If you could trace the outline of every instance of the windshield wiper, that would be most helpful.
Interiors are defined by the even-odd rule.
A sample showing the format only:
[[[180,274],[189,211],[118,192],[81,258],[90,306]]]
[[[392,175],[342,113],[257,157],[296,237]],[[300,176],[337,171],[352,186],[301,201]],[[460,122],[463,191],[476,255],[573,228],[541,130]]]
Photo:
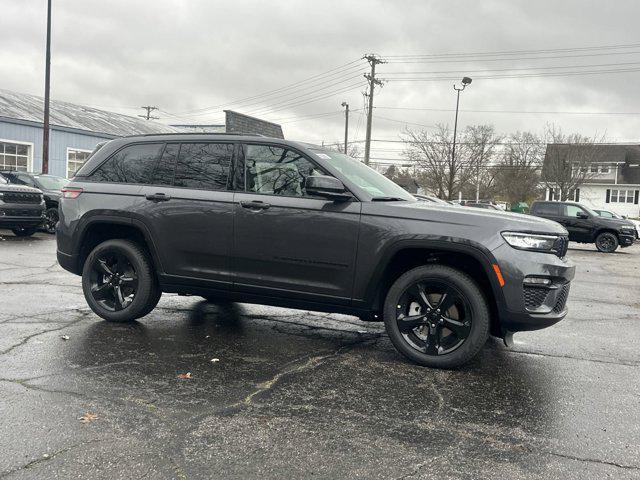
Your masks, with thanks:
[[[378,196],[372,198],[372,201],[381,201],[379,202],[386,201],[405,201],[406,199],[398,197],[388,196]]]

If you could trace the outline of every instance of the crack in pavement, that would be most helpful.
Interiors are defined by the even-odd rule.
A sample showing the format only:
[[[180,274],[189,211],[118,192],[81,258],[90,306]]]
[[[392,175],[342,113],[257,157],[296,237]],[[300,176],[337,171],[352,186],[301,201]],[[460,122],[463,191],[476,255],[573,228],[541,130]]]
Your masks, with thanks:
[[[616,360],[592,359],[588,358],[578,357],[567,355],[551,354],[547,353],[526,351],[516,350],[512,350],[508,349],[504,351],[509,353],[536,356],[555,358],[570,359],[574,360],[594,363],[607,364],[626,366],[635,367],[640,366],[640,362],[631,362],[620,360]]]
[[[632,465],[627,465],[609,461],[591,458],[579,457],[571,455],[558,453],[556,452],[544,451],[545,454],[558,457],[581,462],[593,463],[606,465],[629,470],[640,470],[640,466]]]
[[[46,389],[46,388],[28,383],[28,381],[19,380],[15,380],[0,378],[0,382],[4,382],[17,384],[29,390],[33,390],[48,393],[53,393],[72,396],[78,398],[90,398],[86,395],[78,392],[63,390]]]
[[[65,324],[62,326],[57,328],[44,330],[31,334],[24,338],[19,342],[11,346],[0,352],[0,356],[5,355],[11,352],[17,348],[26,344],[31,339],[41,335],[62,330],[73,326],[84,320],[85,314],[73,321]]]
[[[43,316],[62,313],[71,312],[76,312],[84,316],[85,316],[91,313],[91,311],[88,307],[82,308],[76,307],[72,307],[72,308],[56,310],[50,310],[45,312],[41,312],[36,314],[26,315],[17,315],[1,320],[0,324],[9,323],[19,323],[14,320],[25,319],[36,319]],[[26,323],[65,323],[62,321],[50,321],[48,322],[23,322]]]

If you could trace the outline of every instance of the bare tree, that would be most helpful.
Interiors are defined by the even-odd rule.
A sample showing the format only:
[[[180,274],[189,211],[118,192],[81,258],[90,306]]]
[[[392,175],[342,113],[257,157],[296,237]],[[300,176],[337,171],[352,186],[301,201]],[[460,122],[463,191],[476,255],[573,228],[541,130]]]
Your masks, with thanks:
[[[541,180],[547,188],[559,191],[559,200],[564,201],[570,198],[571,194],[584,183],[595,176],[591,169],[591,165],[598,157],[599,149],[596,144],[602,140],[595,137],[591,138],[578,134],[564,134],[561,129],[553,125],[548,125],[545,133],[546,149],[542,171]]]
[[[534,199],[538,196],[540,178],[539,171],[543,162],[545,151],[544,143],[536,134],[529,132],[517,132],[507,137],[501,157],[495,168],[495,177],[496,191],[507,201],[513,203],[519,201],[529,201]]]
[[[441,198],[452,199],[466,186],[477,181],[481,173],[493,158],[499,141],[492,126],[483,125],[467,127],[461,136],[459,142],[456,146],[456,157],[452,158],[453,139],[451,129],[447,126],[438,123],[434,132],[422,131],[405,130],[402,136],[405,146],[403,155],[416,165],[418,182]]]
[[[347,155],[353,158],[356,158],[360,156],[361,152],[359,145],[351,142],[347,149]],[[344,154],[344,143],[336,142],[336,143],[327,147],[331,150],[337,151]]]
[[[464,133],[463,139],[467,147],[466,150],[467,154],[468,166],[471,170],[472,183],[475,183],[475,193],[474,198],[481,199],[481,193],[488,197],[495,178],[494,172],[487,168],[494,160],[497,153],[497,150],[502,138],[496,134],[493,126],[489,125],[468,126]],[[481,192],[481,185],[483,188],[484,192]]]
[[[395,165],[390,165],[385,172],[384,175],[395,183],[411,193],[417,193],[419,185],[414,177],[410,172],[409,169],[403,169]]]

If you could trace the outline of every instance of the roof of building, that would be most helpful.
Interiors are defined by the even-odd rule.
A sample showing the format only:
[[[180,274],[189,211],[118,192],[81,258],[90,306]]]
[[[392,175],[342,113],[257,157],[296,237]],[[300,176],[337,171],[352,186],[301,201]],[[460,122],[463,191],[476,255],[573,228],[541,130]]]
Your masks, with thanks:
[[[617,184],[640,184],[640,144],[602,144],[547,144],[543,168],[543,174],[548,163],[553,161],[564,160],[570,163],[589,163],[618,165]],[[603,183],[603,179],[595,178],[587,178],[584,183]],[[614,183],[615,179],[609,182]]]
[[[179,131],[173,127],[157,122],[145,120],[137,117],[110,112],[98,109],[55,100],[50,101],[50,125],[114,136],[122,136],[138,134],[167,133]],[[42,97],[0,89],[0,117],[33,122],[43,124],[43,111],[44,101]]]
[[[172,124],[170,126],[181,132],[192,133],[226,133],[226,125],[222,124]]]

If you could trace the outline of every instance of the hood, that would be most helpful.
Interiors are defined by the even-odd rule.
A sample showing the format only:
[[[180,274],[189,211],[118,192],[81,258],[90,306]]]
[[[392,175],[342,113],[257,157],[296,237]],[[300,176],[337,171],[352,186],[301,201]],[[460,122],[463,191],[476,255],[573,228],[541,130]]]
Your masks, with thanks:
[[[12,184],[8,184],[0,183],[0,192],[25,193],[43,193],[40,189],[24,185]]]
[[[625,219],[620,219],[604,217],[596,216],[598,217],[593,217],[595,222],[599,225],[610,227],[616,229],[622,226],[634,226],[634,223],[629,220]]]
[[[496,231],[514,231],[568,235],[567,230],[557,222],[550,220],[525,214],[439,204],[427,202],[401,202],[371,202],[372,213],[386,216],[419,220],[426,220],[446,224],[453,224],[488,229]]]

